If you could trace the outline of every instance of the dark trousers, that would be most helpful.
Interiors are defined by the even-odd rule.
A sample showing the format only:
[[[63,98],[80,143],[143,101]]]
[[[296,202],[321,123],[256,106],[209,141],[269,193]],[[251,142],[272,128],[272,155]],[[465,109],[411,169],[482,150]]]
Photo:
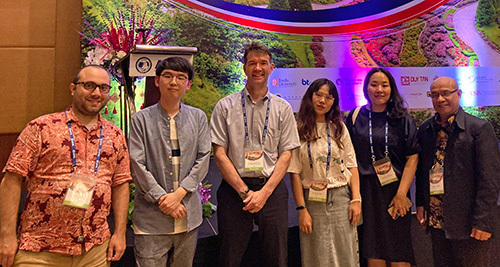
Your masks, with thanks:
[[[287,266],[287,260],[288,246],[287,242],[288,232],[288,191],[284,182],[281,181],[269,198],[263,208],[258,213],[251,213],[243,210],[244,204],[238,194],[228,183],[223,180],[217,192],[218,206],[217,214],[220,239],[219,266],[235,267],[240,266],[244,254],[247,249],[255,223],[259,228],[257,235],[257,239],[259,246],[259,254],[262,260],[262,266]],[[259,191],[263,186],[258,179],[245,178],[244,181],[252,191]]]
[[[436,229],[431,229],[431,236],[433,252],[434,266],[437,267],[475,267],[473,266],[482,267],[486,267],[490,266],[489,259],[489,251],[491,240],[483,241],[479,241],[473,238],[466,239],[462,240],[448,239],[445,236],[444,230]]]

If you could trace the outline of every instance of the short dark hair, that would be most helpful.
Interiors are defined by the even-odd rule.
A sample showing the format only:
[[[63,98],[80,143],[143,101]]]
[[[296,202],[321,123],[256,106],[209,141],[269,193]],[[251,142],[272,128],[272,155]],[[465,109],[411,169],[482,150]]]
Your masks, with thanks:
[[[269,54],[270,61],[272,64],[272,54],[268,47],[261,43],[257,42],[252,42],[245,47],[244,57],[244,61],[245,65],[247,61],[247,56],[249,52],[262,52],[267,54],[268,56]]]
[[[77,71],[72,82],[72,83],[76,84],[75,83],[79,82],[80,77],[79,77],[82,70],[83,70],[90,67],[98,68],[106,71],[111,81],[111,75],[109,71],[105,68],[99,65],[93,64],[91,64],[83,67]]]
[[[194,68],[190,62],[190,61],[183,57],[179,57],[178,56],[174,57],[170,57],[162,60],[157,64],[156,69],[156,76],[161,76],[162,72],[166,69],[169,69],[180,72],[187,73],[189,81],[192,81],[194,76]]]
[[[371,104],[370,99],[368,93],[368,87],[369,81],[372,75],[378,72],[381,72],[387,76],[391,90],[390,97],[387,104],[387,110],[389,113],[389,117],[394,118],[400,118],[404,116],[407,112],[407,110],[405,106],[405,102],[399,92],[394,78],[391,73],[387,70],[383,68],[372,68],[368,73],[364,81],[363,92],[366,99]]]

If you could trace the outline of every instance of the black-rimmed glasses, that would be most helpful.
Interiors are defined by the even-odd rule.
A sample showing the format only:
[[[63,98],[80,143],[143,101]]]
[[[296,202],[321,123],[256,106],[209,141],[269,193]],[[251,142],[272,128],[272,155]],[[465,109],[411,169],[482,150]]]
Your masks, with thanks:
[[[99,85],[93,82],[89,81],[87,82],[78,82],[74,83],[75,85],[82,84],[84,89],[88,91],[93,91],[97,88],[95,87],[99,87],[100,92],[106,94],[110,92],[111,86],[107,84],[101,84]]]

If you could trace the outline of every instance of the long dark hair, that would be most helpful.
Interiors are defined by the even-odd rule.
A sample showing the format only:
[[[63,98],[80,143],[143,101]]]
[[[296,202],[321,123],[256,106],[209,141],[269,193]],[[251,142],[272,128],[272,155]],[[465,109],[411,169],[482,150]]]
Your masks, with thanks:
[[[364,96],[371,105],[371,101],[368,94],[368,87],[369,81],[372,75],[378,72],[382,72],[384,74],[388,77],[389,83],[391,90],[391,94],[386,107],[390,118],[400,118],[404,116],[407,112],[407,110],[405,106],[405,102],[401,95],[400,95],[395,82],[394,78],[390,72],[383,68],[372,68],[368,73],[364,81],[363,90]]]
[[[333,129],[333,138],[339,147],[343,150],[343,145],[340,139],[343,132],[342,119],[343,121],[342,113],[340,112],[339,101],[339,97],[337,89],[333,82],[327,79],[323,78],[314,81],[309,87],[303,97],[298,115],[298,123],[297,121],[299,136],[302,141],[313,141],[318,138],[316,126],[316,117],[312,101],[313,93],[317,92],[323,85],[327,85],[329,88],[329,94],[334,97],[334,102],[330,110],[325,115],[325,119],[327,123],[331,123],[334,125]]]

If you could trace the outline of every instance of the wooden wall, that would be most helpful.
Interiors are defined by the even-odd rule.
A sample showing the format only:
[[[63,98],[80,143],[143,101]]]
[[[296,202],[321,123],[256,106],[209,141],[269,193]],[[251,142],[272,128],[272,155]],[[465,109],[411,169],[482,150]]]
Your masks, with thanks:
[[[1,145],[0,156],[0,167],[4,167],[4,161],[10,152],[15,136],[24,128],[27,122],[41,115],[61,110],[71,103],[69,89],[74,73],[80,68],[80,39],[77,32],[81,27],[82,5],[81,0],[0,0],[0,67],[0,74],[2,78],[0,85],[0,141]]]

